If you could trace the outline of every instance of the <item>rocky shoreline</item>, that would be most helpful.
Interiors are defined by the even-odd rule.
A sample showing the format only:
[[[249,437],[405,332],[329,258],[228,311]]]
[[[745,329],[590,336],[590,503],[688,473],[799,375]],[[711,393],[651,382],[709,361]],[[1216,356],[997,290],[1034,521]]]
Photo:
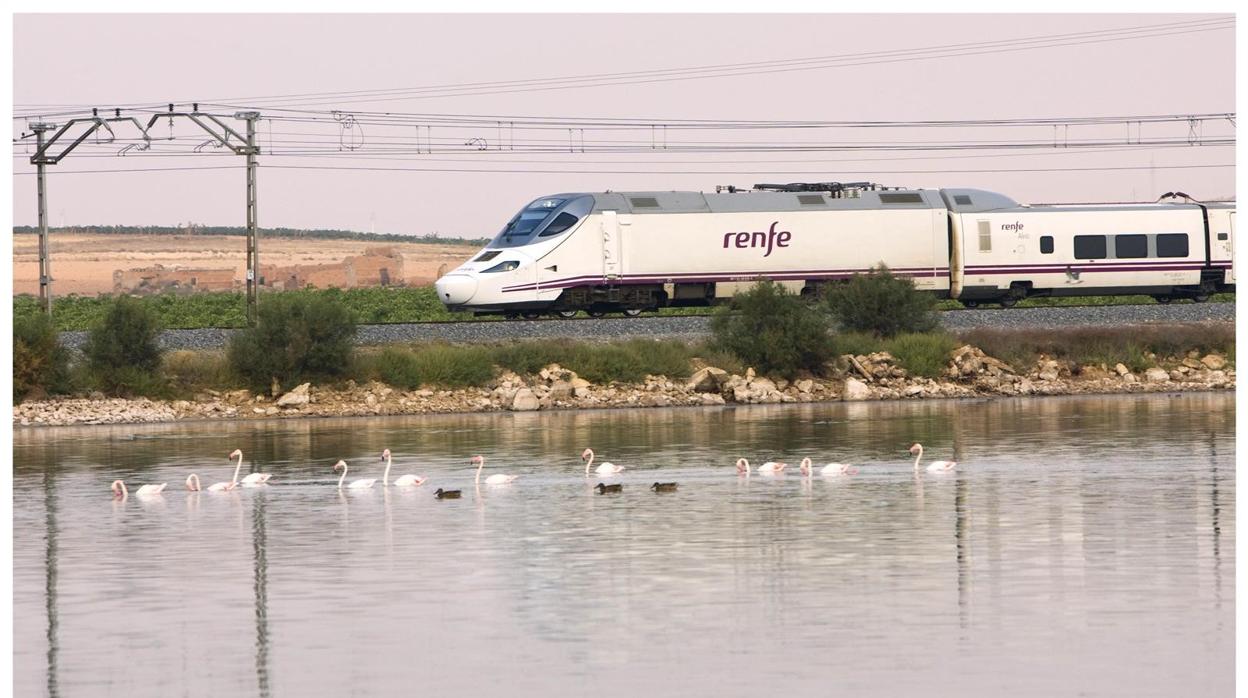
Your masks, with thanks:
[[[13,425],[19,427],[167,422],[183,420],[364,416],[477,412],[793,403],[852,400],[940,399],[976,397],[1234,390],[1236,375],[1224,356],[1194,352],[1157,361],[1159,365],[1135,373],[1123,365],[1084,365],[1043,357],[1024,373],[968,344],[954,351],[941,378],[911,377],[890,354],[841,355],[827,377],[787,381],[757,376],[752,368],[737,376],[714,366],[700,366],[688,380],[648,375],[643,383],[596,385],[555,364],[530,377],[505,372],[483,388],[401,390],[379,383],[325,387],[304,384],[276,398],[244,390],[203,392],[191,400],[159,400],[92,397],[27,401],[14,407]]]

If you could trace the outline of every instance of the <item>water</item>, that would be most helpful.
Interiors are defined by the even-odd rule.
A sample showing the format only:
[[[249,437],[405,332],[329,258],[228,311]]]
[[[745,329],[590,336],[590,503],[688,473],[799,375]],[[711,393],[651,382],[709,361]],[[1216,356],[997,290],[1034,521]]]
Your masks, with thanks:
[[[652,695],[1229,696],[1234,687],[1234,397],[1224,394],[1138,396],[451,416],[23,430],[14,435],[14,691],[21,696]],[[863,465],[851,479],[736,477],[734,458],[799,460],[804,454]],[[357,477],[380,477],[379,452],[388,446],[397,454],[392,476],[413,471],[431,477],[415,491],[337,492],[332,463],[345,457]],[[208,483],[230,478],[228,452],[237,447],[275,476],[272,487],[219,494],[185,492],[181,483],[193,469]],[[593,494],[577,455],[589,444],[605,459],[628,466],[622,495]],[[918,439],[932,459],[955,456],[963,463],[954,475],[915,477],[905,448]],[[107,484],[117,476],[133,485],[169,481],[169,490],[154,500],[112,501]],[[474,490],[468,458],[484,453],[488,472],[519,473],[515,485]],[[464,488],[459,501],[435,501],[436,486]],[[655,480],[680,482],[676,493],[656,494],[645,489]]]

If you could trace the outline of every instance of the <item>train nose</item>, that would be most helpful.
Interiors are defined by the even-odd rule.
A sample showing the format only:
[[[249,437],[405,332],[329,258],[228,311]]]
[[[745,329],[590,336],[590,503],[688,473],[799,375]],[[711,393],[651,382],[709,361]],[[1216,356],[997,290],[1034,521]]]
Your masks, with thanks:
[[[435,288],[439,298],[445,305],[458,305],[468,302],[476,292],[478,283],[475,277],[461,274],[449,274],[435,281]]]

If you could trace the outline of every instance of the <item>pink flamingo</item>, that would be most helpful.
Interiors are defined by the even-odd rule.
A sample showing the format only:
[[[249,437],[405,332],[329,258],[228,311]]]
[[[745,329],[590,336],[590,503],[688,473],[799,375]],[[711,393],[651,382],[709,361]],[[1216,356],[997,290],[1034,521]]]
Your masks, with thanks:
[[[242,479],[241,484],[246,487],[252,487],[266,484],[272,476],[268,473],[250,473]],[[239,484],[238,476],[241,469],[243,458],[243,454],[241,449],[235,449],[228,457],[232,459],[238,457],[238,463],[236,467],[233,483]]]
[[[926,468],[926,472],[937,473],[941,473],[953,471],[958,464],[957,461],[949,461],[939,460],[931,462]],[[909,448],[910,453],[916,455],[914,466],[915,472],[918,473],[920,462],[923,452],[922,444],[916,443]]]
[[[236,486],[234,482],[219,482],[211,485],[207,488],[207,491],[214,492],[232,491]],[[186,489],[189,491],[201,492],[201,486],[199,476],[193,473],[188,476],[186,483]]]
[[[783,462],[769,462],[762,463],[756,470],[759,473],[765,475],[774,475],[781,474],[787,464]]]
[[[512,475],[497,473],[487,477],[485,481],[487,485],[494,485],[509,484],[518,478],[518,475]],[[477,463],[478,466],[474,483],[480,485],[480,475],[485,461],[484,457],[480,455],[476,455],[471,459],[470,463]]]
[[[619,466],[609,462],[603,462],[593,471],[600,475],[611,475],[618,474],[626,469],[622,466]],[[580,457],[586,461],[586,468],[585,473],[588,478],[590,472],[590,468],[593,462],[595,454],[591,448],[586,448]]]
[[[353,481],[348,485],[348,489],[356,490],[359,489],[367,489],[372,488],[377,479],[369,479],[361,478]],[[347,464],[344,460],[340,460],[334,465],[334,470],[341,468],[343,472],[338,483],[338,488],[341,492],[348,470]]]
[[[857,474],[858,468],[850,464],[834,463],[830,463],[821,467],[818,473],[824,477],[829,477],[850,475]],[[809,457],[805,457],[801,462],[799,468],[802,474],[808,477],[813,476],[813,463]]]
[[[428,478],[412,474],[406,474],[395,480],[394,485],[398,487],[407,487],[424,485]],[[383,477],[383,487],[389,487],[389,482],[388,477],[392,463],[391,451],[388,448],[383,451],[381,458],[385,461],[386,465]]]
[[[139,487],[135,493],[137,496],[144,497],[158,495],[162,493],[167,486],[167,482],[157,485],[150,484]],[[128,491],[123,481],[119,479],[112,482],[110,488],[116,498],[125,500],[128,496]]]
[[[736,465],[736,469],[739,476],[743,475],[748,477],[751,473],[751,467],[747,459],[743,458],[738,458]]]

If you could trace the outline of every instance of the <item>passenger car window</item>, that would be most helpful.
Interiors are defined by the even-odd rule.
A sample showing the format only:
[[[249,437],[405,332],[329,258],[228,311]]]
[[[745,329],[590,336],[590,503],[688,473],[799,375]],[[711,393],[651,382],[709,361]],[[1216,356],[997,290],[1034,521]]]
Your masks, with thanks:
[[[1156,239],[1157,257],[1185,257],[1189,256],[1188,234],[1173,234],[1159,234]]]
[[[1106,236],[1102,235],[1082,235],[1074,237],[1074,256],[1078,259],[1103,259],[1107,257],[1107,249]]]
[[[1147,245],[1147,236],[1142,234],[1133,234],[1129,235],[1119,235],[1115,236],[1115,256],[1118,258],[1144,258],[1148,256]]]
[[[1040,241],[1040,250],[1042,254],[1050,254],[1054,252],[1054,240],[1052,236],[1041,236]]]

